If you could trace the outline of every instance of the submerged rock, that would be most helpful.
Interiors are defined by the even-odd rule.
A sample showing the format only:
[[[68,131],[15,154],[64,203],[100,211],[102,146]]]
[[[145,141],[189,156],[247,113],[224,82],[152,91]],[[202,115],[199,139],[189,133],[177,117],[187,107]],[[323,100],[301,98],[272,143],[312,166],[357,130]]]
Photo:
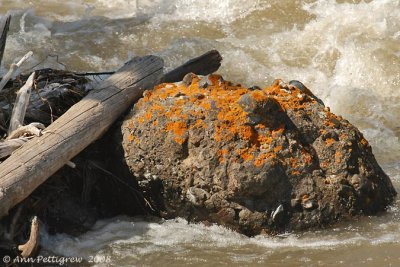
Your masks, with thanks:
[[[370,146],[361,133],[346,120],[330,112],[310,91],[293,84],[289,86],[278,80],[270,87],[264,89],[248,88],[225,81],[218,75],[210,75],[205,78],[192,75],[182,83],[158,85],[154,90],[145,92],[144,96],[135,106],[122,125],[123,140],[126,162],[152,204],[165,217],[179,216],[194,221],[203,221],[219,223],[248,235],[304,229],[332,223],[342,218],[363,214],[374,214],[385,209],[392,201],[396,193],[389,178],[376,162]]]

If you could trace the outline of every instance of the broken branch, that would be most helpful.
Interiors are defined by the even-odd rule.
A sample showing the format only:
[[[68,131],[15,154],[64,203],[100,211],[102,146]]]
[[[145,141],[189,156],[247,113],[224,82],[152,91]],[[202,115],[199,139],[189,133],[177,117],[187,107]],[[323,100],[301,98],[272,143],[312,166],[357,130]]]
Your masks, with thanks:
[[[23,63],[33,55],[33,53],[34,52],[30,51],[22,57],[16,64],[14,63],[12,63],[8,72],[4,76],[0,82],[0,91],[4,88],[7,83],[12,77],[16,71],[20,68]]]
[[[32,220],[31,226],[31,230],[29,239],[25,244],[21,245],[18,246],[18,250],[21,251],[21,255],[23,258],[32,257],[35,252],[39,244],[39,238],[40,240],[39,231],[39,222],[37,216],[35,216]]]
[[[18,128],[23,125],[24,120],[31,93],[31,92],[33,85],[35,76],[35,72],[33,72],[29,77],[24,86],[18,91],[16,100],[15,105],[13,109],[9,127],[8,132],[9,135]]]

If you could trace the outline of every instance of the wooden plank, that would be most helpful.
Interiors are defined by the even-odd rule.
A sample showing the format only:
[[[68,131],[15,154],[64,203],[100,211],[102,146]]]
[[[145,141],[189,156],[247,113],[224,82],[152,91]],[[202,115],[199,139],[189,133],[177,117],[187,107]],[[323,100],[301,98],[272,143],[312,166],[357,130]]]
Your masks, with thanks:
[[[111,76],[70,109],[44,131],[42,136],[35,138],[16,151],[0,165],[0,218],[6,215],[10,209],[24,199],[48,178],[86,147],[101,136],[122,113],[133,103],[142,96],[144,90],[150,88],[159,82],[162,76],[163,60],[153,55],[140,58],[135,58],[121,68],[118,72]]]
[[[0,67],[1,65],[4,53],[7,38],[8,30],[9,32],[9,27],[11,20],[11,15],[5,15],[0,21]]]

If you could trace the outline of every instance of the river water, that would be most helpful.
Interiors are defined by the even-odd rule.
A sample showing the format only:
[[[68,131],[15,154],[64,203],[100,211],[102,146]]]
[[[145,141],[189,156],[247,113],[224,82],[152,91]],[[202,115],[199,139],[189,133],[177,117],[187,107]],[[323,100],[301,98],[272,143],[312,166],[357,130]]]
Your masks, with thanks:
[[[346,118],[358,127],[370,142],[378,161],[391,178],[397,190],[400,190],[400,0],[394,0],[217,0],[87,0],[30,0],[0,0],[0,15],[10,10],[14,15],[4,60],[7,65],[30,50],[34,52],[34,58],[22,68],[26,70],[38,64],[44,67],[66,68],[77,71],[98,71],[113,70],[133,56],[149,54],[161,55],[169,69],[192,57],[214,48],[219,50],[224,58],[220,73],[227,79],[247,85],[267,86],[277,77],[287,81],[294,79],[302,81],[336,113]],[[162,223],[124,217],[98,222],[91,231],[79,237],[63,235],[51,236],[42,232],[42,246],[50,253],[67,256],[81,256],[86,258],[103,256],[112,262],[99,264],[95,266],[215,266],[219,265],[240,266],[361,266],[400,266],[400,198],[387,212],[379,216],[362,218],[351,222],[344,222],[327,229],[277,237],[246,237],[219,226],[206,227],[200,224],[189,224],[181,219],[166,221]]]

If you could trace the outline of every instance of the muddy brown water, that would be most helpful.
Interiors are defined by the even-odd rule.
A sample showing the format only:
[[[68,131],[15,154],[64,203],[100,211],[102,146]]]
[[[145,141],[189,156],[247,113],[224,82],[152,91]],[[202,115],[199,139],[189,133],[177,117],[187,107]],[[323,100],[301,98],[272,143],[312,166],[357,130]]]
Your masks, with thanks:
[[[171,68],[194,56],[214,48],[218,49],[224,58],[220,73],[227,79],[247,85],[267,86],[277,77],[287,81],[294,79],[302,81],[336,113],[341,115],[359,127],[371,144],[378,161],[391,178],[398,192],[400,185],[400,0],[357,1],[353,0],[221,0],[217,1],[175,0],[73,0],[69,1],[53,0],[0,0],[0,16],[9,11],[14,15],[4,60],[6,66],[31,49],[34,53],[33,59],[22,68],[27,71],[36,64],[46,67],[66,68],[77,71],[98,71],[113,70],[135,55],[156,54],[165,58],[167,68]],[[98,222],[91,231],[79,237],[41,233],[44,253],[92,259],[94,266],[218,266],[400,266],[400,204],[398,200],[384,214],[341,223],[330,228],[298,234],[287,234],[277,237],[246,237],[219,226],[206,227],[200,224],[189,224],[181,219],[160,222],[147,222],[138,218],[121,217]],[[6,71],[3,64],[1,74]]]

